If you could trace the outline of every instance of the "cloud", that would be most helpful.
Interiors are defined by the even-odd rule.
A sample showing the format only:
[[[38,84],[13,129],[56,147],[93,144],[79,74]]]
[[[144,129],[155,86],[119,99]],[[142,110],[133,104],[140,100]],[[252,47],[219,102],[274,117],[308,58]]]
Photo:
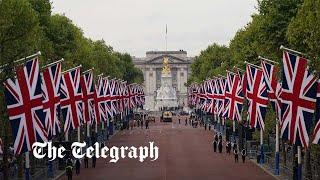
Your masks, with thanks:
[[[168,50],[176,50],[183,49],[187,51],[190,56],[194,56],[204,49],[210,44],[214,42],[222,44],[227,44],[234,35],[237,30],[247,24],[251,19],[251,14],[255,12],[256,0],[199,0],[195,1],[187,0],[92,0],[70,0],[66,1],[62,0],[53,0],[53,13],[63,13],[67,16],[84,31],[85,36],[96,40],[103,39],[116,50],[126,52],[136,56],[144,56],[146,51],[153,50],[165,50],[165,25],[168,24]]]

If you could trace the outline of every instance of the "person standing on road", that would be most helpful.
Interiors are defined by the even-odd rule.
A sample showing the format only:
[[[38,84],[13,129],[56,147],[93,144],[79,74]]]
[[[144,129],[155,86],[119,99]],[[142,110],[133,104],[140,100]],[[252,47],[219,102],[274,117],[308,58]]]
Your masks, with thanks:
[[[230,141],[227,141],[226,144],[226,151],[230,156],[231,149],[231,145]]]
[[[146,129],[149,129],[149,120],[146,120],[145,125]]]
[[[92,157],[92,167],[95,168],[96,164],[96,156],[94,154]]]
[[[218,143],[218,147],[219,153],[222,153],[222,149],[223,147],[221,138]]]
[[[217,132],[214,137],[214,139],[217,143],[218,141],[218,137]]]
[[[219,136],[219,140],[222,140],[222,133],[220,133]]]
[[[188,121],[186,117],[185,122],[185,126],[187,126]]]
[[[72,180],[72,172],[73,166],[72,165],[72,161],[69,157],[67,160],[65,171],[66,169],[66,175],[68,179],[68,180]]]
[[[178,121],[180,125],[180,119],[181,121],[180,116],[178,120]]]
[[[215,140],[213,140],[213,146],[214,152],[216,152],[217,146],[217,141]]]
[[[242,158],[242,162],[245,163],[245,161],[247,153],[245,147],[243,150],[242,148],[241,154]]]
[[[234,155],[235,163],[238,163],[238,150],[236,149],[234,149],[233,153],[234,151]]]
[[[84,162],[85,168],[88,168],[88,157],[86,156],[84,156]]]
[[[76,175],[79,175],[80,173],[80,168],[81,164],[79,159],[77,159],[75,163],[76,173]]]
[[[205,130],[207,130],[207,124],[205,122],[204,128],[205,126]]]
[[[143,118],[141,121],[141,129],[143,129]]]
[[[211,129],[211,124],[209,123],[208,128],[209,132]]]

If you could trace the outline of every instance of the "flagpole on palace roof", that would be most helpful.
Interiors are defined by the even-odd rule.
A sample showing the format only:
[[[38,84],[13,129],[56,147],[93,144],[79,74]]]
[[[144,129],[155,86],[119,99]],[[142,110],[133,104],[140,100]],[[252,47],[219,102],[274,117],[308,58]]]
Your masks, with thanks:
[[[272,63],[279,64],[279,63],[266,58],[262,57],[263,56],[258,56],[258,59],[267,61]]]
[[[83,66],[81,64],[73,68],[63,71],[62,74],[63,74],[70,71],[74,70],[78,68],[81,68]]]
[[[63,57],[62,59],[56,61],[43,66],[42,68],[46,68],[56,64],[64,61]]]

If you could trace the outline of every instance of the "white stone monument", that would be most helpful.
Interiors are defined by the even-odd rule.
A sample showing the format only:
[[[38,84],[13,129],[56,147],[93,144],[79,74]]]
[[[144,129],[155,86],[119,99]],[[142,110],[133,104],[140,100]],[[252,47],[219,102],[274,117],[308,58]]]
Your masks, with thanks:
[[[176,95],[176,91],[172,86],[172,76],[169,64],[169,61],[167,57],[164,57],[163,62],[163,67],[161,75],[161,85],[159,89],[157,91],[156,101],[155,110],[159,110],[165,108],[165,107],[169,108],[174,107],[178,107],[177,97]]]

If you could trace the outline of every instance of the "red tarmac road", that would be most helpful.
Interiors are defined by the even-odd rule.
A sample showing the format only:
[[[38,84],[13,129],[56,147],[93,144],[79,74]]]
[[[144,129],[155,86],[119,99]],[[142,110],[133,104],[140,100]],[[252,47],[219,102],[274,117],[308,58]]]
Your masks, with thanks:
[[[110,163],[105,159],[99,158],[95,169],[91,167],[91,160],[89,160],[89,168],[85,169],[82,162],[81,172],[78,176],[74,174],[73,179],[93,180],[97,179],[124,180],[205,180],[209,179],[220,180],[226,179],[231,180],[268,180],[274,178],[266,173],[252,162],[247,161],[244,165],[239,157],[239,163],[235,163],[232,155],[214,153],[211,144],[213,137],[213,132],[205,131],[204,128],[194,128],[184,125],[184,119],[179,125],[177,120],[172,123],[160,123],[158,120],[155,124],[150,122],[150,129],[147,130],[136,127],[132,130],[119,131],[106,145],[109,147],[114,146],[136,146],[136,147],[148,145],[148,141],[154,141],[155,145],[159,147],[159,156],[158,160],[151,162],[148,158],[142,163],[135,159],[121,159],[116,163]],[[64,175],[63,179],[67,179]]]

